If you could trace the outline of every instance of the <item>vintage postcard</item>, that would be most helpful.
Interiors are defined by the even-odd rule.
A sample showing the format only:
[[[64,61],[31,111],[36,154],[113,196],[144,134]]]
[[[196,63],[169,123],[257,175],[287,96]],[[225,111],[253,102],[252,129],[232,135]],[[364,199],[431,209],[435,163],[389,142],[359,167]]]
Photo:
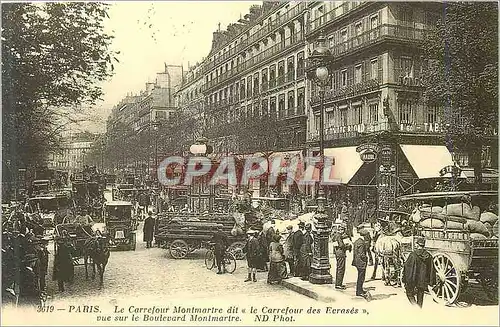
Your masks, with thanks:
[[[498,326],[498,6],[496,2],[272,1],[209,1],[1,2],[2,27],[2,325],[47,326],[184,326],[471,325]]]

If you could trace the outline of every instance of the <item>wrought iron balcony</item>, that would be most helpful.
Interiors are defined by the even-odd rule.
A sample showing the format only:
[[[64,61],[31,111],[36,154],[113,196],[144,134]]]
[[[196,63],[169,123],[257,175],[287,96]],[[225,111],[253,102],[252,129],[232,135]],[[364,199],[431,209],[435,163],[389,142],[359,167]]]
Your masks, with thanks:
[[[380,83],[377,78],[348,86],[333,90],[327,90],[325,93],[325,101],[334,101],[340,99],[349,97],[365,93],[376,90],[380,87]],[[319,105],[321,100],[318,94],[312,97],[312,105],[315,106]]]
[[[384,40],[410,41],[415,42],[419,42],[423,40],[424,36],[424,29],[419,29],[405,26],[389,24],[384,24],[371,29],[338,44],[334,45],[330,48],[332,55],[336,58],[349,54],[359,49]]]

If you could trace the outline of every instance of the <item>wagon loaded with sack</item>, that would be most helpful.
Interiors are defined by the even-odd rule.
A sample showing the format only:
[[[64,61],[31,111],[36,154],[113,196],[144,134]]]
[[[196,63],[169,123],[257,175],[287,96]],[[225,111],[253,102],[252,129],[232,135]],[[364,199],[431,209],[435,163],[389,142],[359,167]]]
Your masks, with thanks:
[[[434,267],[436,275],[435,282],[429,290],[435,301],[448,305],[454,304],[468,286],[469,281],[475,281],[481,284],[487,295],[492,298],[496,298],[498,294],[498,191],[461,191],[459,192],[440,192],[415,194],[399,197],[397,201],[413,203],[415,207],[410,217],[414,224],[414,234],[425,237],[426,241],[425,248],[432,254]],[[408,247],[403,247],[403,254],[405,258],[413,248],[413,243]]]
[[[169,250],[172,257],[176,259],[180,259],[185,258],[188,254],[204,247],[212,238],[217,229],[221,227],[224,233],[228,235],[229,249],[238,260],[244,257],[242,250],[245,244],[245,235],[242,228],[235,221],[231,215],[214,213],[207,214],[172,212],[161,213],[155,229],[155,242],[161,247]]]

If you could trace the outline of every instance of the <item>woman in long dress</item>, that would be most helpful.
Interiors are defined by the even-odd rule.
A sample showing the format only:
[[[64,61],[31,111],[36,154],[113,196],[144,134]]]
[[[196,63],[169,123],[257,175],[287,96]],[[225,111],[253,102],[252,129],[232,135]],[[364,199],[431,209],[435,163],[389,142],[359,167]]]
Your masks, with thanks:
[[[281,237],[279,234],[275,234],[273,240],[270,244],[269,248],[269,252],[270,264],[267,283],[271,284],[275,284],[280,283],[286,273],[284,252],[282,244],[280,242]]]

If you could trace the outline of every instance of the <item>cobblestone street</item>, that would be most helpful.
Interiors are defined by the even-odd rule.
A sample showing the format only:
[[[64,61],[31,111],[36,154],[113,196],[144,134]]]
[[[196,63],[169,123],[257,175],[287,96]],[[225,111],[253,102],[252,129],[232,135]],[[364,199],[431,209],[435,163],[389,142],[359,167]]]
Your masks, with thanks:
[[[373,301],[369,302],[354,296],[355,280],[355,270],[348,259],[345,282],[348,290],[342,291],[332,290],[332,295],[335,299],[335,303],[322,303],[278,285],[270,285],[266,283],[267,273],[262,272],[257,275],[258,282],[243,282],[246,276],[246,260],[237,261],[237,270],[232,274],[216,275],[215,270],[209,271],[204,267],[204,250],[195,251],[185,259],[177,260],[171,258],[168,250],[158,248],[146,249],[142,239],[142,226],[139,226],[136,251],[112,252],[104,276],[104,287],[99,289],[97,280],[85,280],[85,271],[83,266],[75,266],[75,282],[71,285],[67,285],[65,293],[58,292],[56,283],[52,281],[52,255],[49,265],[48,288],[49,304],[62,311],[58,313],[62,320],[65,315],[70,319],[80,319],[83,324],[95,322],[95,316],[80,314],[70,314],[68,307],[73,304],[77,308],[85,305],[100,306],[101,312],[111,313],[115,305],[127,308],[132,305],[137,306],[165,306],[206,307],[215,306],[225,308],[236,304],[240,309],[255,307],[262,313],[262,308],[301,308],[305,311],[296,317],[296,322],[303,324],[350,324],[373,323],[375,318],[378,323],[395,324],[408,323],[403,316],[386,314],[388,307],[399,312],[412,313],[414,309],[410,306],[402,289],[383,285],[381,280],[367,281],[364,287],[374,294]],[[498,321],[497,312],[499,307],[479,297],[472,306],[461,308],[453,307],[445,308],[433,302],[427,295],[424,306],[425,315],[415,315],[415,324],[436,321],[431,312],[449,313],[448,319],[450,323],[481,323],[486,325]],[[348,314],[324,315],[326,307],[365,310],[368,314],[360,314],[354,319]],[[310,307],[322,309],[322,315],[312,315],[305,312]],[[42,324],[43,318],[47,318],[47,323],[54,324],[54,317],[42,315],[36,321]],[[255,323],[255,315],[242,315],[246,323]],[[281,324],[285,322],[278,319],[264,324]],[[31,314],[24,323],[33,322]],[[367,270],[371,274],[372,266]]]

